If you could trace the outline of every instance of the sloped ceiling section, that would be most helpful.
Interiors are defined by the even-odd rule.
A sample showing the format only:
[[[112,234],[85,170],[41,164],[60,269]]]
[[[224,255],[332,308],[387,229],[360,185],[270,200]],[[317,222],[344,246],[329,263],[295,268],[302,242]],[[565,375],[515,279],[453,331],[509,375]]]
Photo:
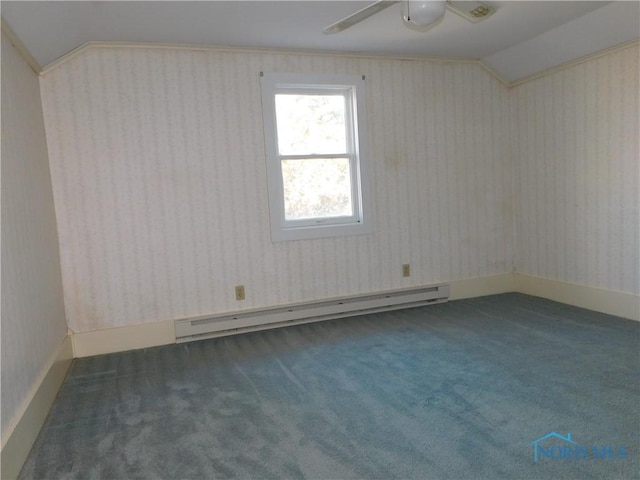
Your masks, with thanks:
[[[533,38],[483,58],[483,62],[497,72],[508,82],[515,82],[534,74],[614,46],[637,39],[640,34],[640,2],[634,1],[614,2],[550,30]]]
[[[71,51],[89,42],[159,43],[306,51],[334,52],[411,57],[431,57],[481,60],[508,84],[559,65],[640,37],[640,1],[488,1],[498,12],[483,22],[472,24],[449,11],[443,22],[429,32],[417,32],[405,27],[400,18],[401,4],[394,5],[339,34],[327,35],[322,33],[323,28],[371,3],[367,1],[237,1],[130,1],[126,2],[86,1],[2,1],[2,17],[42,67],[50,65]]]

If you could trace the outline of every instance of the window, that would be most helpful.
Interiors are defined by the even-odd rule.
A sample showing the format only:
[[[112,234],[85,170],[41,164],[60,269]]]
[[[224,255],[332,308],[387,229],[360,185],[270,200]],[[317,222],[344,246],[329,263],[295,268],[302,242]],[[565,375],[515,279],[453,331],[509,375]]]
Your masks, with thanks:
[[[272,241],[292,240],[371,233],[369,214],[365,148],[364,80],[357,76],[305,75],[288,74],[264,74],[262,78],[262,94]]]

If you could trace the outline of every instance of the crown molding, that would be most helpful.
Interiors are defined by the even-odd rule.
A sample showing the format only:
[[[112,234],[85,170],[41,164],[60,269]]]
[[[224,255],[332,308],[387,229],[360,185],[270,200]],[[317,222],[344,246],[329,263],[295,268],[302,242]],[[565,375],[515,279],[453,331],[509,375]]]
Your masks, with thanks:
[[[42,68],[35,61],[26,48],[16,46],[23,54],[34,70],[41,75],[46,74],[72,59],[88,50],[98,48],[106,49],[123,48],[180,50],[227,53],[264,54],[326,56],[334,56],[346,58],[371,59],[389,59],[405,61],[422,61],[438,63],[451,63],[474,64],[479,66],[506,88],[512,88],[598,58],[617,51],[640,45],[640,38],[614,46],[544,70],[513,81],[508,81],[481,59],[450,57],[405,56],[348,52],[292,50],[231,47],[162,43],[99,42],[87,42],[66,54]],[[17,44],[22,45],[15,35],[11,39],[15,38]],[[5,27],[4,20],[2,24],[4,31]],[[33,64],[27,59],[32,58]],[[11,30],[6,26],[8,32]]]
[[[548,76],[558,72],[572,67],[601,57],[615,52],[624,50],[628,48],[640,45],[640,38],[639,38],[622,43],[584,56],[541,71],[507,83],[510,88],[527,83],[533,80]]]
[[[8,25],[4,19],[5,18],[0,18],[0,26],[2,31],[7,37],[11,43],[16,49],[28,64],[33,71],[39,75],[42,73],[42,68],[35,58],[33,56],[15,33]]]
[[[42,68],[41,74],[45,74],[83,53],[87,50],[97,48],[126,48],[149,49],[180,50],[226,53],[266,54],[321,56],[329,56],[346,58],[369,59],[388,59],[404,61],[424,61],[440,63],[480,64],[479,60],[470,58],[450,57],[408,56],[386,54],[376,54],[356,52],[323,51],[315,50],[275,49],[268,48],[242,47],[209,46],[205,45],[162,43],[128,42],[97,42],[91,41],[83,44]]]
[[[481,59],[475,60],[475,62],[491,76],[501,83],[504,87],[508,88],[511,87],[510,83],[505,79],[495,70]]]

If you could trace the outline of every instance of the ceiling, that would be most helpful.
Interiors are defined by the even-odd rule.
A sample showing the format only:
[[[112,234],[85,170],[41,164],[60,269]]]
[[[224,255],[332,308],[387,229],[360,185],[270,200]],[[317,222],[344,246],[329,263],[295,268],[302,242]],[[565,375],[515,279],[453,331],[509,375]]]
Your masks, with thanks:
[[[508,82],[639,37],[640,1],[488,1],[498,12],[481,23],[473,24],[448,11],[444,21],[432,30],[422,33],[406,28],[402,23],[399,3],[340,33],[328,35],[322,33],[323,28],[368,5],[371,1],[237,1],[42,1],[1,1],[2,17],[41,66],[45,67],[65,54],[87,42],[144,42],[334,52],[347,52],[404,56],[447,57],[481,59]]]

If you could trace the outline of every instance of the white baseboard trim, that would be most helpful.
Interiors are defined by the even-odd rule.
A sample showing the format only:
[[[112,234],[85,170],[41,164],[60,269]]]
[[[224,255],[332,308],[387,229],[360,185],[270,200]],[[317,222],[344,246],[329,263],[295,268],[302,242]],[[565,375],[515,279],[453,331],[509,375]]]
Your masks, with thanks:
[[[511,292],[517,292],[540,297],[592,310],[626,318],[640,320],[640,297],[630,294],[616,292],[554,280],[513,273],[506,273],[491,276],[442,282],[450,285],[450,300],[464,299]],[[74,357],[78,358],[171,344],[176,342],[174,320],[163,321],[72,334]]]
[[[110,353],[146,348],[175,343],[175,333],[173,320],[157,322],[112,328],[72,334],[74,358],[79,358]]]
[[[72,335],[74,357],[78,358],[151,347],[176,343],[174,320],[164,321],[78,333]],[[511,273],[492,276],[448,282],[442,282],[450,285],[450,300],[488,295],[513,291],[513,277]]]
[[[450,285],[450,300],[456,300],[511,292],[515,292],[514,275],[511,273],[505,273],[491,276],[445,282]]]
[[[575,306],[633,320],[640,321],[640,296],[632,294],[612,291],[593,287],[544,278],[520,274],[514,274],[515,291],[525,294],[544,298]]]
[[[4,480],[17,478],[24,463],[46,419],[52,405],[71,365],[73,358],[72,344],[70,336],[66,336],[39,377],[38,377],[16,416],[16,420],[9,425],[2,434],[1,471],[0,477]]]

